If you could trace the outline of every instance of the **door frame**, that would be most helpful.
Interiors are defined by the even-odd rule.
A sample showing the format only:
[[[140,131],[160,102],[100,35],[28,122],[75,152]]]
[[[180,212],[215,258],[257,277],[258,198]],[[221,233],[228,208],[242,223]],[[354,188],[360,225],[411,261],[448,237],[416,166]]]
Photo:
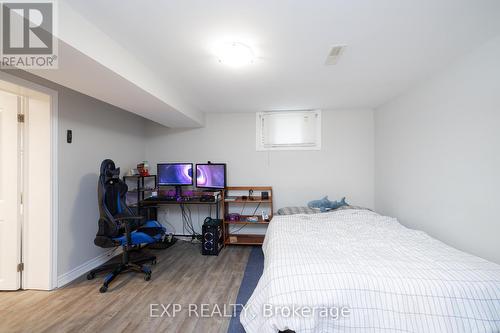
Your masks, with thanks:
[[[4,72],[0,70],[0,80],[6,81],[13,84],[39,92],[50,96],[50,142],[50,162],[51,166],[50,179],[50,197],[51,201],[50,214],[50,233],[51,237],[50,241],[49,278],[50,284],[47,289],[50,290],[57,288],[58,274],[58,228],[59,224],[58,213],[59,198],[58,193],[58,119],[58,93],[57,91]],[[28,224],[31,222],[28,219]]]

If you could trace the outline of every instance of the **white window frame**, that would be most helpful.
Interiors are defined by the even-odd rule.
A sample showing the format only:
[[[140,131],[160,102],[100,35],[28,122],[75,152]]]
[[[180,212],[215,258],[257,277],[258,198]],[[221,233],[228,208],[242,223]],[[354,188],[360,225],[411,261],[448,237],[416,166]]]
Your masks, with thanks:
[[[280,111],[264,111],[256,113],[256,151],[268,151],[291,150],[321,150],[322,141],[321,130],[322,126],[321,115],[321,110],[284,110]],[[297,114],[308,115],[313,115],[316,117],[315,142],[308,144],[295,144],[273,145],[264,145],[263,130],[263,122],[264,116],[272,116],[273,114],[286,115],[287,113],[296,116]]]

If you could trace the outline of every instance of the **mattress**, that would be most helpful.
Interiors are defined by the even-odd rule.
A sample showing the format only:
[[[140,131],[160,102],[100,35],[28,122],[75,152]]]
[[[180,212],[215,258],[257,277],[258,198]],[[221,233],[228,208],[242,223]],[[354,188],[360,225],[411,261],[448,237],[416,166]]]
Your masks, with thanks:
[[[241,312],[240,321],[248,333],[275,332],[289,329],[298,332],[500,332],[500,266],[475,256],[460,251],[432,238],[423,232],[409,229],[401,225],[396,219],[380,215],[370,211],[352,209],[312,215],[275,216],[269,226],[263,245],[265,258],[264,271],[251,297]]]

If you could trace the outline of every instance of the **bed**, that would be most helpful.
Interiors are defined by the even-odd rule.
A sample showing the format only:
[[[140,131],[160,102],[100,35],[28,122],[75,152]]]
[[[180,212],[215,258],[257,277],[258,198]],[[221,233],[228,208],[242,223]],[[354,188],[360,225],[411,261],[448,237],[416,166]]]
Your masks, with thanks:
[[[320,214],[275,216],[269,226],[263,245],[265,258],[264,271],[255,290],[240,315],[240,320],[247,333],[261,333],[291,330],[298,332],[500,332],[500,266],[450,247],[420,231],[412,230],[403,226],[395,219],[360,209],[348,209]]]

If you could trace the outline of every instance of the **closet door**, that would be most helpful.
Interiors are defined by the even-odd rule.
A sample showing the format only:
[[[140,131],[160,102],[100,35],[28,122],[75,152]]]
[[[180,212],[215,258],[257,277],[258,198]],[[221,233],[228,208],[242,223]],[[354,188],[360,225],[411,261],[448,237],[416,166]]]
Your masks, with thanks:
[[[20,288],[21,276],[21,272],[18,272],[18,264],[20,263],[21,235],[21,230],[19,221],[21,212],[20,203],[18,155],[18,96],[0,91],[0,290],[16,290]]]

